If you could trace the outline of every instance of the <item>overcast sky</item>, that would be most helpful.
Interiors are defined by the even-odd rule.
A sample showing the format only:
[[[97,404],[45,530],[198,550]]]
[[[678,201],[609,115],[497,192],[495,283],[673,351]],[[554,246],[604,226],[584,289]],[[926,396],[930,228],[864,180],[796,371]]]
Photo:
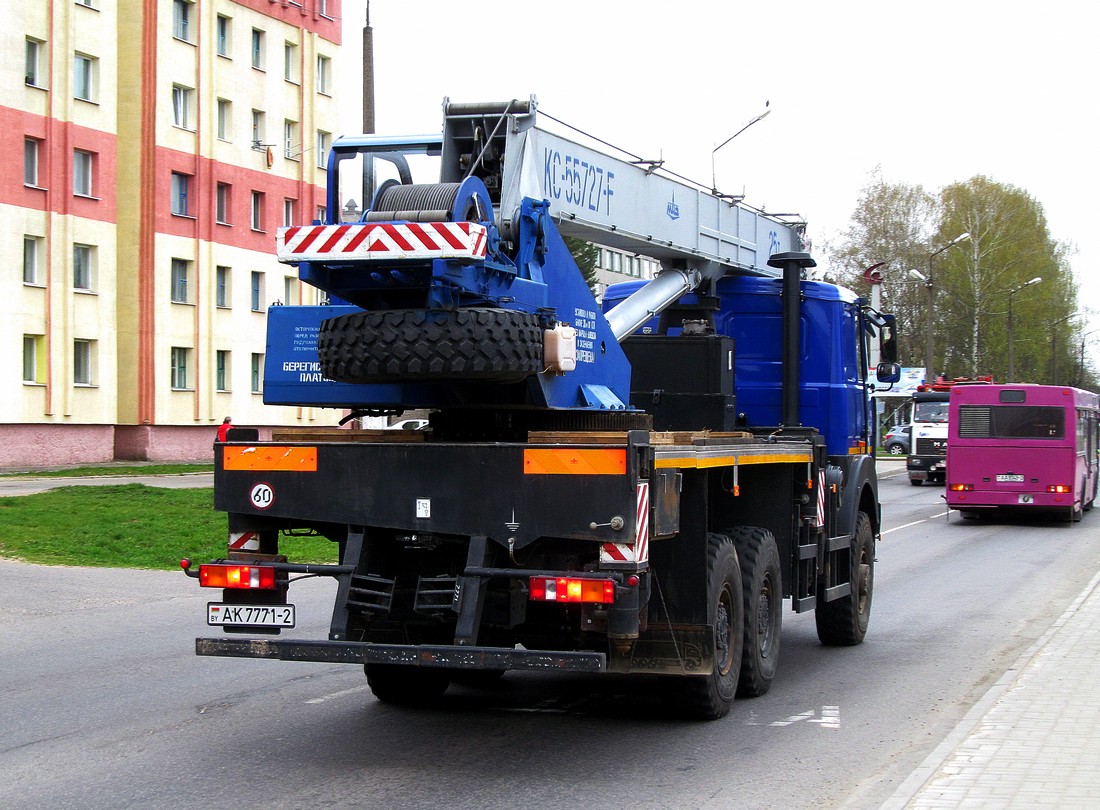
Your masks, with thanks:
[[[887,182],[919,184],[932,191],[979,174],[1024,190],[1042,203],[1053,238],[1076,245],[1071,261],[1081,288],[1079,304],[1091,308],[1100,287],[1094,268],[1100,258],[1098,136],[1095,108],[1100,5],[1091,2],[991,0],[901,2],[686,0],[659,2],[612,0],[465,0],[370,0],[370,18],[374,34],[378,133],[439,132],[443,96],[459,101],[493,101],[537,95],[541,110],[643,157],[663,157],[669,169],[710,185],[712,149],[770,104],[772,113],[717,153],[717,186],[764,210],[802,213],[821,263],[821,245],[840,239],[863,187],[877,165]],[[344,0],[345,80],[351,101],[346,130],[361,130],[359,57],[366,0]],[[1100,329],[1100,314],[1085,329]],[[1088,343],[1100,345],[1100,331]]]

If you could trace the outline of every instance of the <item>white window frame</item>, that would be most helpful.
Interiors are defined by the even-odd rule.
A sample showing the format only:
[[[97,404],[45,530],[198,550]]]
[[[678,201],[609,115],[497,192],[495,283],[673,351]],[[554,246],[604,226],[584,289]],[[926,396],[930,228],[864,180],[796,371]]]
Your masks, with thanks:
[[[173,256],[170,261],[170,299],[173,304],[190,304],[190,299],[189,277],[191,261]]]
[[[215,220],[217,224],[227,225],[231,223],[229,218],[231,209],[232,187],[230,183],[217,182],[216,188]]]
[[[73,89],[74,99],[92,103],[96,103],[97,99],[96,86],[97,58],[83,53],[75,53],[73,61]]]
[[[332,138],[332,134],[318,129],[316,146],[317,156],[317,166],[320,168],[327,168],[327,161],[328,153],[331,147]]]
[[[318,93],[325,95],[331,95],[332,69],[332,59],[324,55],[318,55],[317,62],[316,89]]]
[[[231,378],[231,350],[216,350],[215,367],[215,391],[225,393],[231,390],[229,386]]]
[[[35,188],[40,187],[39,180],[40,154],[41,152],[41,141],[35,138],[25,137],[24,154],[24,185]]]
[[[74,243],[73,248],[73,269],[72,282],[74,290],[90,292],[95,290],[95,263],[96,255],[95,246],[86,244]]]
[[[251,55],[251,65],[255,70],[265,71],[265,52],[266,38],[265,31],[257,28],[252,28],[250,45]]]
[[[217,125],[217,138],[223,141],[230,142],[232,138],[232,103],[229,99],[218,98],[216,107]]]
[[[250,360],[250,384],[251,394],[262,394],[263,378],[263,363],[264,355],[261,353],[252,353]]]
[[[25,64],[25,84],[31,87],[44,88],[42,64],[43,42],[33,37],[26,37]]]
[[[95,386],[95,358],[94,345],[95,341],[84,339],[75,339],[73,343],[73,382],[75,386]]]
[[[231,308],[231,287],[232,271],[231,267],[223,265],[217,265],[215,275],[215,306],[218,308]]]
[[[232,18],[226,15],[218,14],[216,20],[216,28],[215,35],[217,55],[226,58],[231,58],[232,38]]]
[[[194,129],[192,112],[194,107],[193,101],[194,97],[194,89],[182,85],[174,84],[172,88],[173,123],[175,127],[193,131]]]
[[[42,237],[30,235],[24,235],[23,260],[23,284],[31,286],[42,286],[39,280],[39,267],[42,248],[44,241]]]
[[[193,385],[191,381],[191,354],[192,350],[188,347],[171,347],[170,381],[172,390],[193,390]]]
[[[192,43],[191,32],[192,13],[194,9],[194,4],[189,0],[173,0],[173,37],[178,40],[190,43]]]
[[[190,197],[191,176],[185,173],[173,171],[171,175],[170,201],[171,205],[170,209],[173,216],[190,217]]]
[[[296,224],[295,222],[297,205],[297,200],[293,198],[284,198],[283,215],[283,227],[290,227]]]
[[[264,290],[264,272],[252,271],[250,281],[251,281],[250,294],[250,307],[253,312],[263,312]]]
[[[45,381],[45,362],[38,362],[45,359],[45,339],[44,335],[23,334],[23,383],[31,385],[43,385]]]
[[[73,153],[73,192],[75,196],[92,197],[94,190],[94,154],[85,150],[75,149]]]
[[[284,158],[291,160],[298,161],[300,157],[299,128],[298,122],[287,119],[284,119]]]
[[[298,54],[298,44],[288,41],[284,41],[284,79],[288,82],[297,85],[301,84],[300,77],[300,68]]]
[[[265,194],[254,189],[251,193],[250,204],[250,221],[251,229],[255,231],[264,231],[263,211]]]

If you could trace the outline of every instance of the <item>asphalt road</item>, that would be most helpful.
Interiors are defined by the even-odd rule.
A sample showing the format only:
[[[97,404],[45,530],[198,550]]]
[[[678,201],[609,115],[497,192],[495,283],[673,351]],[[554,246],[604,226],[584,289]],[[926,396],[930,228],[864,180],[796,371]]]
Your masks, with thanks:
[[[786,612],[780,673],[768,696],[738,702],[728,718],[714,723],[685,723],[642,682],[604,677],[509,674],[492,691],[453,687],[437,710],[407,710],[376,702],[357,666],[194,657],[194,637],[213,634],[204,621],[206,594],[180,573],[41,567],[0,561],[0,804],[7,808],[355,808],[563,806],[664,808],[875,807],[888,797],[1011,663],[1055,620],[1100,567],[1100,509],[1078,524],[973,522],[945,516],[940,487],[910,487],[903,475],[885,478],[882,489],[886,530],[879,546],[871,629],[863,646],[825,649],[817,641],[813,618]],[[293,586],[301,637],[324,638],[334,590],[332,581],[308,579]]]

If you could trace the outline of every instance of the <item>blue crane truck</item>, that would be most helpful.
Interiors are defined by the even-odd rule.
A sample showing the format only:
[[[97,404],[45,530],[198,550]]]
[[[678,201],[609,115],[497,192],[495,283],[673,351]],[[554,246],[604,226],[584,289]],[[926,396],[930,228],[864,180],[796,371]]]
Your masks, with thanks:
[[[804,278],[815,261],[801,249],[804,223],[769,215],[666,174],[659,163],[611,156],[537,125],[537,101],[462,104],[445,100],[442,135],[344,137],[335,142],[329,159],[326,221],[279,231],[276,254],[329,296],[322,306],[280,306],[269,309],[264,402],[333,408],[345,420],[415,409],[430,412],[426,430],[285,429],[267,441],[238,430],[216,452],[214,506],[229,515],[227,557],[182,568],[221,594],[207,605],[207,622],[222,634],[195,640],[198,655],[363,664],[372,693],[384,701],[413,705],[438,699],[453,680],[477,671],[492,677],[512,670],[663,675],[652,683],[674,690],[684,715],[711,720],[726,715],[734,697],[763,695],[777,674],[784,599],[797,612],[815,611],[819,639],[827,645],[857,645],[867,633],[880,514],[867,369],[872,338],[886,348],[878,381],[897,379],[891,354],[893,321],[844,288]],[[562,235],[654,257],[663,269],[652,281],[612,286],[597,304]],[[300,576],[331,576],[338,584],[327,638],[276,637],[297,622],[289,586]],[[339,545],[338,564],[298,563],[279,553],[281,535],[318,534]],[[340,221],[348,198],[371,201],[355,222]]]

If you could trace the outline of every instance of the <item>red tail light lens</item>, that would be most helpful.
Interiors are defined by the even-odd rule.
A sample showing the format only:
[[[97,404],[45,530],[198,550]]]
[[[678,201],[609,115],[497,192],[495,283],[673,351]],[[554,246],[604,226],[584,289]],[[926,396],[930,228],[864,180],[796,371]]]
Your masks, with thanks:
[[[254,565],[212,564],[200,565],[199,571],[200,587],[240,589],[261,589],[270,590],[276,588],[276,573],[274,568]]]
[[[1072,486],[1057,484],[1055,485],[1050,485],[1046,488],[1049,493],[1060,494],[1069,494],[1072,490]]]
[[[958,492],[967,492],[975,490],[972,484],[959,483],[961,484],[954,484],[950,485],[950,490]]]
[[[597,603],[610,604],[614,602],[614,590],[615,584],[613,580],[601,580],[574,578],[530,577],[530,601],[551,601],[567,603]]]

